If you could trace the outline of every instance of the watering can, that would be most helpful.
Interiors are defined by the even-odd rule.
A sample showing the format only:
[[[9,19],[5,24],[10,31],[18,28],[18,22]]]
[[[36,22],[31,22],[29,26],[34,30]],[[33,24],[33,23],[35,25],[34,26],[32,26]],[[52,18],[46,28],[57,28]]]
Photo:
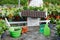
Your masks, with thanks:
[[[46,36],[50,36],[50,27],[49,29],[47,22],[44,28],[44,35]]]

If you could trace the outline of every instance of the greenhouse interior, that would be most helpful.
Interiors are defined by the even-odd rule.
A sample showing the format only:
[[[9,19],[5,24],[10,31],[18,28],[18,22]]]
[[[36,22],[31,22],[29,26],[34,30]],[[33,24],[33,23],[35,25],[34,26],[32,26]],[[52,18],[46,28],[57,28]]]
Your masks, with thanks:
[[[60,40],[60,0],[0,0],[0,40]]]

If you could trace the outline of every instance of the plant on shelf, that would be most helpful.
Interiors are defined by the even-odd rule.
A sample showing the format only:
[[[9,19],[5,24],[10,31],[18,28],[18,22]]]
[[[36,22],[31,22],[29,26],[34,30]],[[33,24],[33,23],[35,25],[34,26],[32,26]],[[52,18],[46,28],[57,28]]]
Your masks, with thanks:
[[[50,3],[48,6],[49,7],[45,7],[48,9],[48,15],[54,16],[56,16],[59,12],[60,14],[60,6],[56,4],[54,5]],[[52,14],[53,14],[54,15],[52,15]]]
[[[51,24],[55,24],[55,20],[52,16],[50,19],[51,21],[50,22]]]
[[[44,11],[45,10],[46,12],[45,7],[44,5],[43,7],[39,7],[38,10],[40,11]]]
[[[34,7],[34,11],[38,11],[39,7]]]
[[[28,10],[28,6],[24,6],[23,9],[24,10]]]
[[[14,14],[14,10],[16,9],[9,7],[11,8],[8,7],[7,9],[6,16],[10,22],[11,21],[12,21]]]
[[[16,10],[14,12],[14,20],[16,21],[20,20],[20,15],[21,9],[20,8],[16,8]]]
[[[56,23],[54,18],[52,16],[50,19],[49,27],[52,29],[55,27]]]
[[[34,7],[30,6],[28,9],[30,10],[34,10]]]

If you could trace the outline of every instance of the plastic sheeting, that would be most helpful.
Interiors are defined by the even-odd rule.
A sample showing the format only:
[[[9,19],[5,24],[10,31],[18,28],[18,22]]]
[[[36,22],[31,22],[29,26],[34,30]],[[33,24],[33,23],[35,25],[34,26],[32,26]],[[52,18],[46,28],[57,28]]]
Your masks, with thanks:
[[[43,0],[31,0],[29,6],[35,7],[39,7],[43,5]]]

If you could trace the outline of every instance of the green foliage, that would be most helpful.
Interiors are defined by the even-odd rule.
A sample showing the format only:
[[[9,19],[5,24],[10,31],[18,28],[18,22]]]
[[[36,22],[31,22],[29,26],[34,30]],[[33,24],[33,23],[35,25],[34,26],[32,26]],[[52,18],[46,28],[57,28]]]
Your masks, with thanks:
[[[24,6],[23,9],[24,10],[28,10],[28,6]]]
[[[0,5],[7,4],[15,4],[13,5],[17,4],[18,5],[19,0],[0,0]],[[28,0],[20,0],[20,4],[24,6],[28,4]]]
[[[29,10],[34,10],[34,7],[29,7]]]
[[[0,2],[1,6],[3,4],[18,4],[18,0],[1,0]]]
[[[57,19],[56,22],[57,25],[60,25],[60,19]]]
[[[27,6],[28,4],[28,0],[20,0],[20,4],[23,6]]]
[[[0,5],[5,4],[18,4],[19,1],[17,0],[0,0]],[[53,3],[51,4],[56,4],[60,5],[60,0],[43,0],[44,2]],[[27,5],[28,5],[28,0],[20,0],[20,4],[24,6]]]
[[[51,4],[56,4],[60,5],[60,0],[43,0],[44,2],[53,3]]]
[[[6,29],[7,31],[7,27],[6,24],[4,20],[0,20],[0,34],[2,34]]]
[[[55,26],[57,27],[57,34],[60,38],[60,25]]]
[[[29,7],[29,10],[40,11],[44,11],[45,7]]]
[[[50,18],[50,23],[54,24],[55,23],[55,19],[53,18],[54,17]]]

